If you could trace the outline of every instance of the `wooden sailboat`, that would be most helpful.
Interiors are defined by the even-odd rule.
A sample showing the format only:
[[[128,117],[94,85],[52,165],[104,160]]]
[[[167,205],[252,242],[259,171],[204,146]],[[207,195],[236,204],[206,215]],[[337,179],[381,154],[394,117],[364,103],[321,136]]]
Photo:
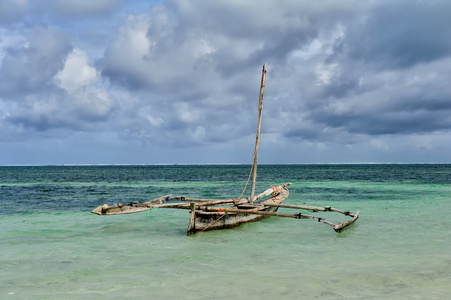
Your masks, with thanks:
[[[252,180],[250,197],[246,198],[230,199],[221,200],[188,198],[183,196],[179,197],[165,196],[141,203],[136,201],[125,204],[118,204],[111,206],[105,204],[94,209],[92,212],[99,215],[108,215],[125,214],[139,212],[156,207],[161,208],[187,209],[191,211],[191,216],[187,232],[187,236],[200,231],[230,228],[238,226],[243,223],[254,222],[271,216],[284,217],[299,219],[312,219],[325,224],[332,226],[336,232],[340,232],[353,224],[359,218],[359,210],[354,214],[327,206],[321,207],[298,205],[285,205],[281,203],[288,197],[289,193],[287,186],[291,184],[290,182],[284,183],[276,187],[272,187],[255,196],[255,189],[257,174],[257,165],[263,103],[263,94],[265,85],[266,63],[263,66],[259,98],[258,117],[258,124],[253,162],[251,170]],[[290,214],[277,212],[279,207],[304,210],[313,212],[324,211],[336,212],[341,213],[352,218],[347,222],[343,222],[336,224],[331,223],[320,217],[316,217],[299,213]],[[167,203],[171,200],[177,200],[180,202],[174,203]]]

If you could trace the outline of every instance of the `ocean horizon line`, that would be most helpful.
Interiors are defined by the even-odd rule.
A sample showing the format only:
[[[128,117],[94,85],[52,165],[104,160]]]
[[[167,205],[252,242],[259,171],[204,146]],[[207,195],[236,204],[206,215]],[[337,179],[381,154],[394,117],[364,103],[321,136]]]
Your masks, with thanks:
[[[252,163],[166,163],[144,164],[106,164],[100,163],[98,164],[22,164],[0,165],[0,167],[67,167],[76,167],[78,166],[83,167],[87,167],[91,166],[95,167],[106,166],[250,166]],[[300,165],[298,166],[306,165],[304,166],[313,165],[444,165],[451,164],[451,162],[348,162],[344,163],[338,162],[334,162],[332,163],[259,163],[258,166],[285,165]]]

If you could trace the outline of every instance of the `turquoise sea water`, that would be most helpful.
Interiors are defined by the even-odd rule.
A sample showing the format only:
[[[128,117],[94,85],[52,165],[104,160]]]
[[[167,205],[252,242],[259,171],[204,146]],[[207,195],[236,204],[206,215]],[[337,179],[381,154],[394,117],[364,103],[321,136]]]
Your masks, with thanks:
[[[0,299],[281,299],[449,299],[451,291],[451,165],[259,165],[258,192],[273,185],[291,181],[290,196],[284,203],[330,206],[352,211],[360,210],[361,217],[351,229],[337,235],[330,226],[309,220],[286,219],[274,217],[232,229],[197,233],[189,237],[185,236],[190,213],[183,210],[160,209],[135,214],[112,216],[97,216],[89,212],[98,205],[147,200],[168,194],[210,198],[239,197],[248,175],[249,166],[88,166],[0,167]],[[315,214],[333,222],[348,219],[342,215]]]

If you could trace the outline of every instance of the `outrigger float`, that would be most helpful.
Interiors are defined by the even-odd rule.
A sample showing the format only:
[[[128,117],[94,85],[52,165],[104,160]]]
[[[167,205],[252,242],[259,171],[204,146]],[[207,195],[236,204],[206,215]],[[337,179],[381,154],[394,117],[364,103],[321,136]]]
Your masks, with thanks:
[[[144,202],[135,201],[125,204],[116,204],[110,206],[106,204],[97,207],[91,212],[100,215],[113,215],[134,213],[149,210],[153,208],[162,208],[183,209],[190,210],[191,214],[187,232],[187,236],[197,232],[218,229],[232,228],[238,226],[243,223],[253,222],[273,216],[298,219],[308,219],[315,220],[333,227],[336,232],[341,232],[351,226],[359,217],[359,210],[354,214],[348,211],[344,211],[328,206],[321,207],[291,204],[281,204],[289,195],[288,186],[292,184],[289,182],[274,186],[255,196],[255,187],[257,175],[257,164],[262,112],[263,94],[265,84],[266,64],[263,66],[259,100],[258,121],[256,140],[253,163],[251,169],[248,180],[252,177],[251,193],[250,197],[245,198],[241,198],[247,188],[247,183],[241,196],[236,199],[226,199],[222,200],[214,199],[201,199],[168,195]],[[349,221],[336,224],[332,223],[321,217],[317,217],[299,212],[293,214],[287,213],[277,213],[278,208],[283,208],[300,210],[304,210],[312,212],[333,212],[340,213],[351,218]],[[172,204],[167,202],[173,200]]]

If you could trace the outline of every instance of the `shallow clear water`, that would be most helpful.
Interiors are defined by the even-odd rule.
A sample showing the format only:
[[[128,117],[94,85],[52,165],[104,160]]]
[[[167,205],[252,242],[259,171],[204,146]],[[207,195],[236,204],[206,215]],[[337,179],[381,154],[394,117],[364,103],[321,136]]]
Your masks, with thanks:
[[[55,167],[0,167],[0,299],[74,299],[87,298],[218,299],[312,299],[446,299],[451,291],[451,165],[259,165],[258,191],[275,184],[291,181],[290,196],[284,203],[327,205],[351,211],[360,210],[362,216],[351,229],[337,235],[329,226],[309,220],[271,218],[232,229],[199,233],[186,237],[189,211],[160,209],[135,214],[115,216],[99,216],[89,213],[97,205],[146,200],[168,194],[215,198],[239,197],[248,175],[249,166],[117,166]],[[333,222],[347,219],[330,213],[319,215]]]

